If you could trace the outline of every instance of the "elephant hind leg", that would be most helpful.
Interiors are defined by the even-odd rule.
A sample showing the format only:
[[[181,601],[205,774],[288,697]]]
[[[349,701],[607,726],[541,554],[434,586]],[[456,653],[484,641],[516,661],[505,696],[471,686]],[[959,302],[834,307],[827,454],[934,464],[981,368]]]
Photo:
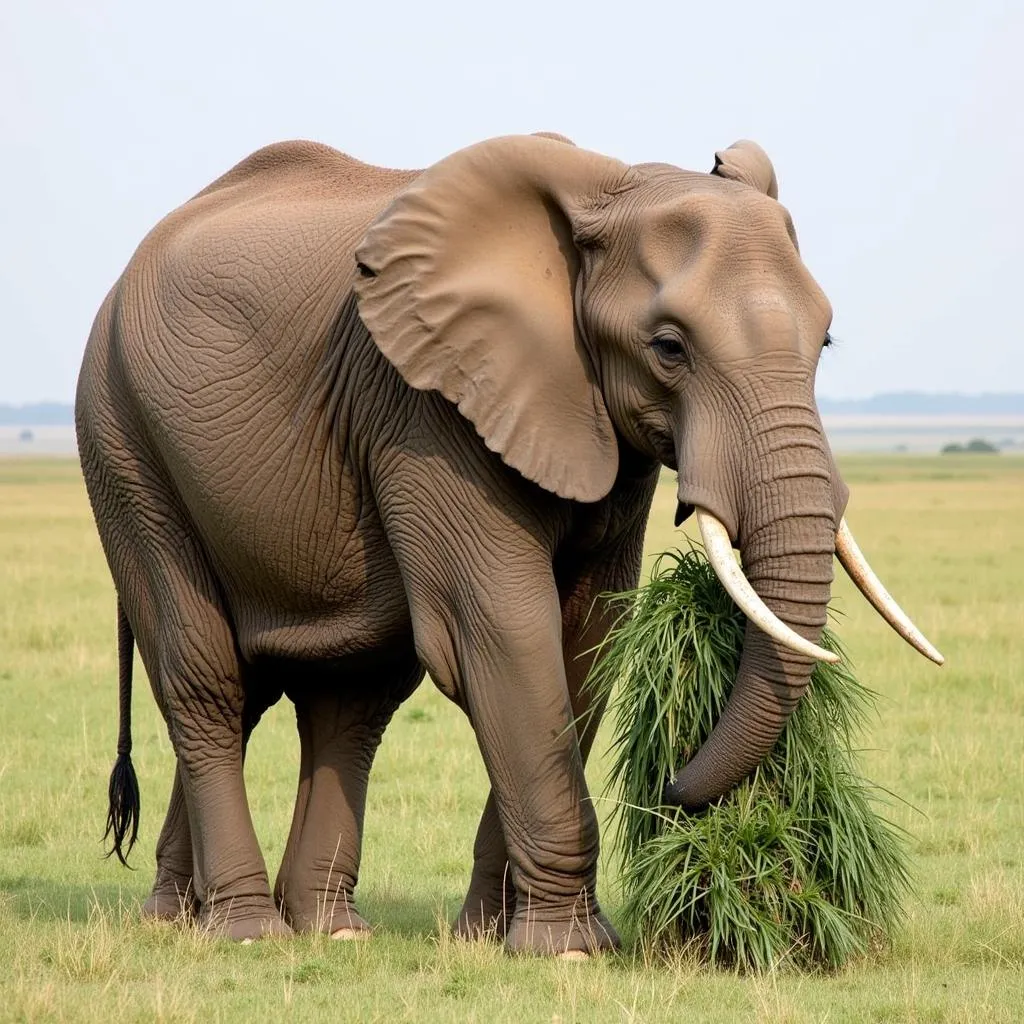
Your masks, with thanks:
[[[296,722],[300,745],[300,761],[297,791],[289,833],[274,889],[275,902],[284,919],[288,920],[290,916],[286,904],[285,891],[291,888],[293,875],[298,879],[295,862],[299,847],[311,792],[314,760],[313,753],[313,737],[311,733],[312,702],[306,697],[297,698],[291,694],[295,708]]]
[[[198,922],[212,933],[240,939],[288,931],[274,905],[247,804],[242,769],[245,694],[237,646],[217,578],[161,457],[153,450],[151,434],[137,420],[132,386],[124,377],[117,332],[112,331],[108,304],[90,341],[79,382],[76,421],[82,467],[105,555],[174,746],[182,800],[172,804],[167,851],[176,851],[167,871],[181,882],[186,872],[181,825],[187,818],[192,854],[192,890],[202,905]]]
[[[191,833],[194,891],[202,905],[197,924],[214,935],[241,940],[289,933],[272,900],[266,869],[250,816],[243,775],[245,702],[242,673],[233,636],[213,586],[195,586],[181,577],[169,580],[167,589],[173,596],[172,628],[161,629],[160,687],[165,697],[168,722],[187,808]]]
[[[158,871],[153,901],[146,908],[173,915],[183,889],[189,909],[198,909],[197,924],[214,935],[242,939],[288,932],[272,900],[266,870],[249,813],[243,777],[243,756],[247,730],[255,721],[235,640],[215,578],[200,547],[170,494],[155,489],[145,494],[138,485],[130,497],[140,507],[137,520],[134,507],[115,522],[99,519],[112,568],[168,729],[176,757],[176,781],[158,851]]]
[[[286,688],[294,701],[302,751],[298,793],[289,840],[275,887],[275,896],[285,918],[296,931],[315,931],[345,939],[369,933],[370,927],[355,906],[355,890],[358,879],[367,785],[373,759],[386,727],[398,705],[409,696],[424,676],[409,643],[408,651],[397,659],[392,655],[368,660],[358,673],[344,671],[325,679],[306,678]]]
[[[142,917],[147,919],[192,921],[200,915],[201,905],[196,894],[193,866],[192,839],[180,768],[176,760],[173,783],[165,819],[156,846],[157,871],[153,887],[142,908]],[[243,719],[243,755],[252,732],[264,712],[280,698],[280,691],[266,686],[247,686]]]
[[[152,588],[139,533],[120,521],[113,525],[105,518],[98,518],[100,532],[111,553],[110,563],[119,598],[131,623],[138,651],[152,685],[153,693],[161,712],[166,716],[164,696],[159,685],[159,629],[157,619],[158,602]],[[194,919],[200,909],[193,878],[192,836],[179,765],[175,759],[175,770],[167,809],[155,850],[156,874],[151,891],[140,910],[144,919],[170,921]],[[113,471],[104,466],[105,487],[100,493],[98,504],[116,488]],[[101,462],[100,456],[83,444],[83,453],[95,466]],[[111,536],[116,545],[107,540]],[[137,471],[145,468],[140,464]]]
[[[167,809],[155,850],[156,874],[152,889],[141,910],[142,918],[154,920],[190,920],[198,914],[200,907],[194,887],[193,872],[192,837],[179,767],[175,760],[175,771]],[[133,625],[139,652],[153,685],[154,695],[163,713],[164,703],[159,687],[156,606],[145,565],[131,534],[126,534],[117,547],[117,579],[119,596]]]
[[[158,920],[190,920],[199,913],[200,905],[194,888],[192,853],[192,840],[180,771],[176,763],[169,804],[156,848],[157,871],[153,887],[142,908],[142,918]]]

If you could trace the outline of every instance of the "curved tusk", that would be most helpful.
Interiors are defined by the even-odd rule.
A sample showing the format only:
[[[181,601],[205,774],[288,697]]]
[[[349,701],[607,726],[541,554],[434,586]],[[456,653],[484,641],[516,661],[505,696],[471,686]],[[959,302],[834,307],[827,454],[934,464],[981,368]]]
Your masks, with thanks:
[[[733,556],[732,544],[726,529],[718,519],[702,508],[696,508],[696,517],[709,561],[722,585],[747,617],[765,633],[787,648],[810,658],[831,663],[839,662],[839,656],[807,640],[779,619],[764,603],[756,593]]]
[[[944,664],[945,658],[924,636],[886,590],[857,545],[844,517],[841,521],[836,538],[836,555],[844,569],[864,596],[892,628],[912,646],[923,655],[939,665]]]

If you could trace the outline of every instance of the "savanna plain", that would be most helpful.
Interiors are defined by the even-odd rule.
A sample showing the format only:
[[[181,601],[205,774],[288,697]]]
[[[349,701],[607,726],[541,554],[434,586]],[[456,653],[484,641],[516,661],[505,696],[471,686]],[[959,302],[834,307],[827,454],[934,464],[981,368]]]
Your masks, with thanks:
[[[847,457],[840,463],[853,494],[847,516],[860,542],[891,590],[948,657],[941,670],[917,656],[880,621],[838,570],[833,606],[860,679],[879,694],[878,712],[861,737],[863,771],[893,795],[883,809],[907,834],[916,888],[890,943],[835,974],[800,975],[785,966],[760,978],[707,970],[685,957],[665,965],[628,951],[582,963],[506,957],[496,944],[460,944],[447,931],[468,880],[473,836],[486,791],[485,775],[468,723],[427,683],[400,709],[386,735],[372,775],[360,891],[361,908],[378,929],[369,943],[338,943],[316,936],[238,946],[173,926],[139,922],[138,911],[154,875],[154,849],[174,764],[167,735],[138,664],[135,693],[135,757],[143,798],[142,829],[131,872],[102,857],[101,835],[116,734],[114,599],[77,466],[72,460],[0,460],[0,1020],[143,1021],[596,1021],[1019,1021],[1024,1010],[1024,458],[1004,456]],[[246,767],[250,803],[272,877],[283,851],[297,779],[297,740],[289,704],[271,710],[255,733]],[[658,494],[646,545],[650,555],[686,541],[672,526],[673,486],[666,475]],[[616,859],[606,832],[601,899],[615,920],[618,907]],[[587,774],[604,819],[614,797],[603,790],[608,757],[600,744]]]

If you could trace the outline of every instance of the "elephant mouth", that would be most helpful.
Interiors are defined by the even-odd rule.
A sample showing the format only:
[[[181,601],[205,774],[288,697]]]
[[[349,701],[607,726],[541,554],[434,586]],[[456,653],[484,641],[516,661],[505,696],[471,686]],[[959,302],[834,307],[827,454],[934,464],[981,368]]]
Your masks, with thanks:
[[[696,507],[692,504],[681,502],[677,502],[677,507],[674,519],[674,526],[677,528],[693,515]]]

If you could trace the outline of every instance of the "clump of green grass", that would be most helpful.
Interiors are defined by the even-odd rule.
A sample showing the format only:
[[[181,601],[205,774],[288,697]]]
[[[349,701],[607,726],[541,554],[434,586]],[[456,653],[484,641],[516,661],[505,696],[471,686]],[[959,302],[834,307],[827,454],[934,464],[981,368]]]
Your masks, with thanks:
[[[747,622],[719,582],[701,550],[662,554],[647,586],[621,596],[626,611],[608,637],[589,684],[609,697],[614,726],[611,784],[618,792],[612,821],[623,860],[624,924],[649,950],[668,953],[694,948],[712,965],[763,971],[786,961],[801,967],[836,967],[886,939],[902,915],[901,899],[910,887],[904,835],[878,813],[879,791],[859,774],[853,736],[873,706],[874,695],[857,681],[834,634],[826,628],[821,645],[841,655],[839,664],[816,664],[809,688],[772,751],[748,780],[703,814],[694,815],[660,804],[665,783],[699,748],[719,718],[737,672]]]

